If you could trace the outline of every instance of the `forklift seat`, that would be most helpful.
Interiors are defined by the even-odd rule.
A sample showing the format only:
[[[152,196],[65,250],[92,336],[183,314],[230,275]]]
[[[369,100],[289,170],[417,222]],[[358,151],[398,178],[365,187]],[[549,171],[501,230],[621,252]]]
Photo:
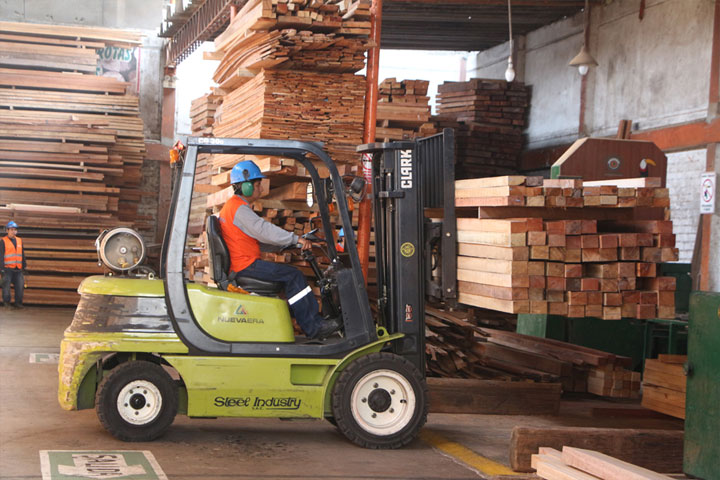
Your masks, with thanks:
[[[222,237],[218,218],[214,215],[210,215],[207,221],[206,230],[208,239],[209,261],[211,276],[220,290],[227,290],[228,285],[233,285],[252,293],[260,295],[273,296],[281,292],[283,288],[283,284],[279,282],[266,281],[253,278],[240,276],[229,273],[230,265],[229,251]]]

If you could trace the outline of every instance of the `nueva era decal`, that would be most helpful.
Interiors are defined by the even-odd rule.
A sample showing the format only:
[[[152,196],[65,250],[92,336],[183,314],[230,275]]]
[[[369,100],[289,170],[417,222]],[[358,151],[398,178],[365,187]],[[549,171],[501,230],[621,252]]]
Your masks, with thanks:
[[[247,317],[248,313],[245,308],[240,304],[232,316],[228,316],[222,315],[217,317],[217,321],[223,323],[234,323],[257,324],[264,324],[264,320],[260,318],[252,317]]]
[[[217,407],[247,407],[256,410],[296,410],[300,408],[301,402],[300,398],[290,397],[271,397],[267,398],[255,397],[216,397],[213,404]]]

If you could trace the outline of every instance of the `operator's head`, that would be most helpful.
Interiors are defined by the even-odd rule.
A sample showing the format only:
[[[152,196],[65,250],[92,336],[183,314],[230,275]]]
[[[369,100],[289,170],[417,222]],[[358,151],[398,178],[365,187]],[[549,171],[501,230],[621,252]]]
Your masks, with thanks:
[[[266,177],[261,172],[259,168],[253,161],[248,160],[237,163],[231,171],[230,180],[234,187],[236,195],[237,194],[253,200],[259,198],[262,192],[261,180]]]
[[[8,236],[8,237],[13,238],[16,236],[18,227],[17,223],[11,220],[7,223],[6,228]]]

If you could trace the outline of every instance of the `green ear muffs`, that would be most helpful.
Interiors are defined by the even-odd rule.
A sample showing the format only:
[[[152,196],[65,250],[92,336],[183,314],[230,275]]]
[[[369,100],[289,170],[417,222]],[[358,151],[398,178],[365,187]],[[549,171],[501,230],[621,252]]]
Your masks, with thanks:
[[[249,197],[253,195],[254,189],[253,182],[247,181],[246,182],[242,182],[241,187],[241,191],[243,196]]]

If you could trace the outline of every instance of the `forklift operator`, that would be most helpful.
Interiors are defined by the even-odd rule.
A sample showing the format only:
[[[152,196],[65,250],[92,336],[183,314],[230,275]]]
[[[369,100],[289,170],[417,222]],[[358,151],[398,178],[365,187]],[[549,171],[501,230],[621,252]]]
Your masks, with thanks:
[[[339,330],[342,326],[338,318],[323,319],[318,310],[318,304],[303,274],[292,266],[260,260],[260,251],[270,251],[298,244],[305,250],[312,248],[311,242],[264,220],[255,213],[250,206],[262,193],[261,179],[265,178],[256,164],[250,160],[237,163],[231,171],[231,182],[236,194],[227,201],[218,215],[222,237],[226,244],[230,255],[230,276],[239,275],[267,281],[282,282],[291,311],[306,336],[313,339],[325,339]]]

